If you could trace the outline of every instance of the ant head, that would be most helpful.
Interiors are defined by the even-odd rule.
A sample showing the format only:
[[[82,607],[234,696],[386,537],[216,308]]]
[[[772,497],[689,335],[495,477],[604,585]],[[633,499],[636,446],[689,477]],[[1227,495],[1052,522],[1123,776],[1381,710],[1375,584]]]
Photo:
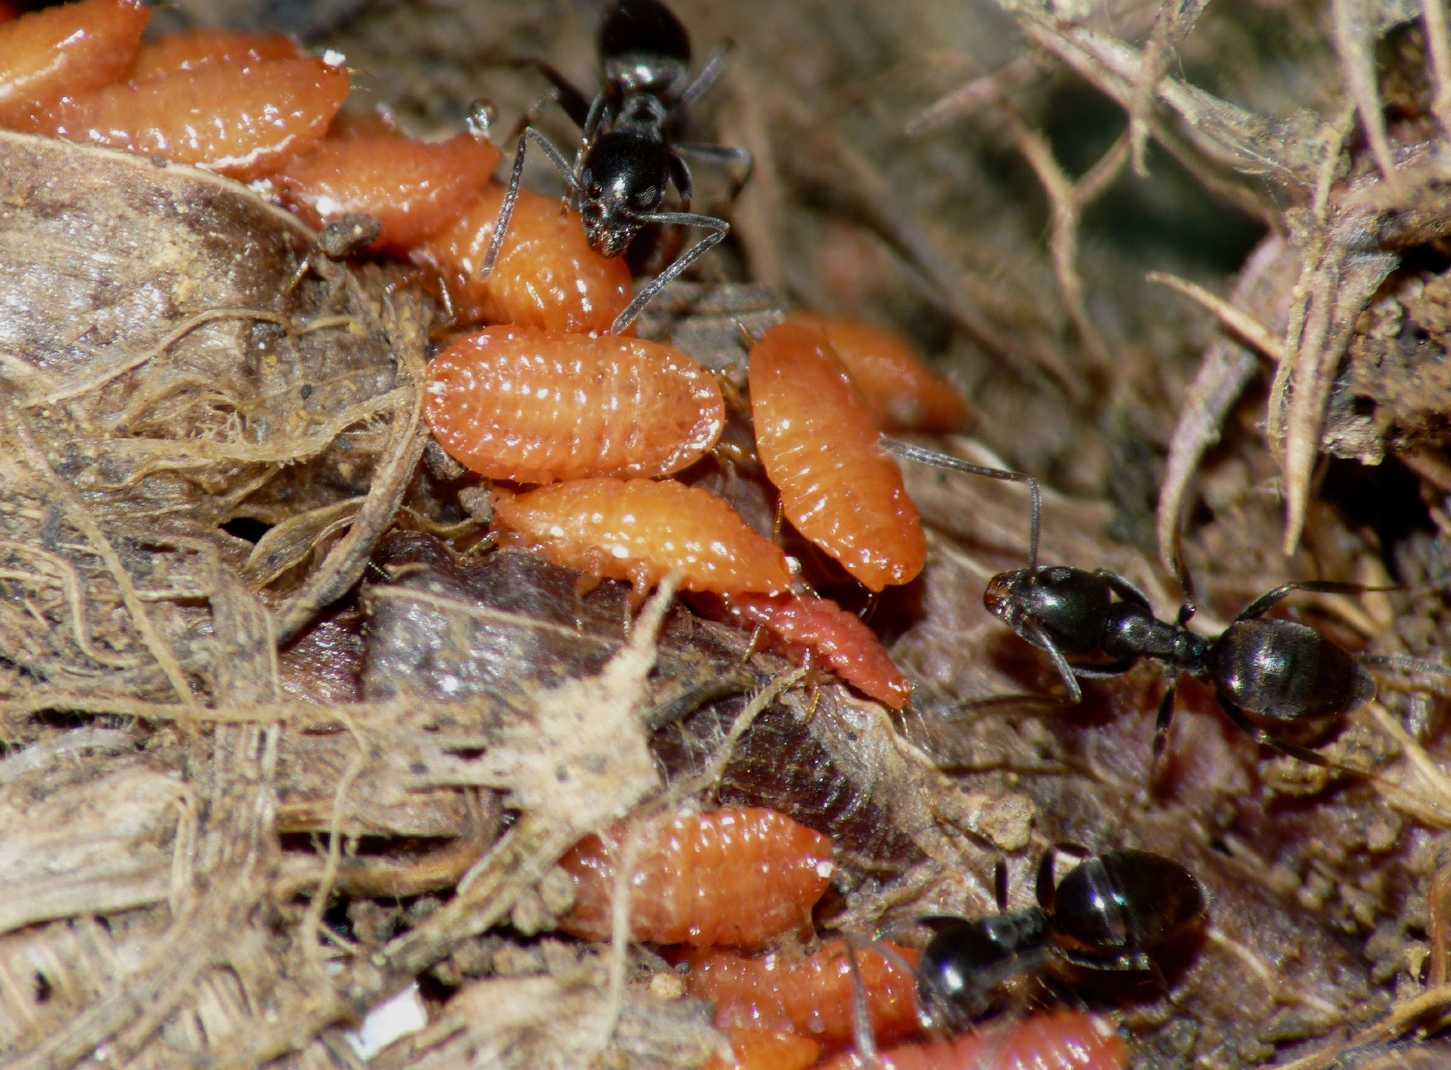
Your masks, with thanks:
[[[1032,582],[1033,570],[1021,569],[996,574],[989,582],[983,594],[984,607],[1017,632],[1027,610],[1024,590]]]
[[[668,154],[658,142],[623,132],[613,132],[599,138],[587,154],[582,168],[580,206],[581,218],[591,247],[605,257],[618,256],[628,247],[650,214],[658,209],[663,199],[669,172]]]

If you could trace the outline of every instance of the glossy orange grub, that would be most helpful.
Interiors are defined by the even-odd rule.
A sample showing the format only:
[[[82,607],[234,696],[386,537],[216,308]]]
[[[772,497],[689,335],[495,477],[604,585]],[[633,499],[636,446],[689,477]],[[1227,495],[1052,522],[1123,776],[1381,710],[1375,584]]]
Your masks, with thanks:
[[[863,585],[874,591],[913,580],[925,563],[926,543],[918,512],[907,494],[898,467],[879,449],[877,424],[823,334],[799,324],[785,324],[768,332],[750,353],[749,385],[758,452],[769,478],[779,492],[784,513],[798,531],[835,558]]]
[[[557,564],[603,578],[628,580],[637,591],[652,588],[670,572],[679,572],[683,589],[719,593],[752,592],[774,593],[785,589],[792,580],[785,556],[779,548],[750,529],[725,502],[704,490],[674,482],[598,478],[557,483],[515,496],[499,496],[495,503],[495,518],[509,542],[532,547]]]
[[[305,58],[305,53],[291,38],[278,34],[258,34],[221,30],[201,30],[170,35],[142,46],[128,75],[129,81],[140,82],[168,75],[216,67],[234,68],[252,66],[264,61]]]
[[[683,960],[691,966],[685,980],[687,994],[714,1003],[716,1027],[748,1027],[790,1031],[815,1038],[832,1048],[853,1040],[854,986],[844,939],[828,941],[810,957],[784,951],[751,958],[725,951],[700,949],[688,952]],[[915,981],[910,969],[920,957],[919,951],[886,945],[906,963],[907,970],[878,951],[864,948],[855,954],[874,1035],[880,1043],[891,1043],[919,1033]]]
[[[724,1030],[731,1044],[732,1058],[728,1060],[714,1055],[705,1066],[705,1070],[805,1070],[815,1064],[819,1056],[820,1046],[813,1040],[786,1032],[734,1028]]]
[[[481,193],[502,154],[486,139],[460,135],[442,143],[423,143],[399,136],[351,136],[341,139],[326,138],[309,152],[292,160],[272,177],[284,202],[302,219],[317,228],[345,215],[362,214],[376,219],[383,229],[373,248],[405,251],[453,221]]]
[[[623,337],[567,334],[514,326],[496,326],[457,340],[430,363],[424,413],[444,450],[473,471],[491,478],[533,483],[597,476],[664,476],[692,464],[715,445],[725,422],[724,402],[716,379],[687,355],[667,345]]]
[[[36,114],[30,130],[198,166],[241,180],[262,177],[320,139],[348,93],[349,76],[343,68],[309,59],[270,61],[239,69],[218,68],[175,74],[140,83],[117,85],[63,100]]]
[[[629,881],[631,938],[658,943],[688,943],[695,946],[753,947],[808,924],[812,907],[826,890],[832,868],[832,841],[775,811],[757,808],[732,808],[681,816],[660,827],[641,848]],[[600,941],[610,937],[616,858],[626,830],[619,826],[603,838],[592,835],[575,846],[559,863],[577,879],[576,905],[561,927],[573,935]]]
[[[149,11],[140,0],[87,0],[83,2],[34,12],[7,23],[0,30],[0,126],[22,125],[33,110],[49,105],[65,94],[90,92],[124,77],[140,47],[140,40],[149,19]]]
[[[948,432],[959,430],[968,422],[969,410],[959,388],[930,369],[907,341],[895,333],[858,321],[800,313],[790,316],[786,321],[823,332],[882,429]]]
[[[559,199],[521,191],[503,248],[493,273],[486,281],[479,278],[506,190],[494,184],[456,221],[427,240],[415,252],[415,258],[438,271],[454,305],[457,322],[464,324],[487,322],[523,324],[561,332],[606,331],[632,298],[630,271],[623,258],[607,259],[590,248],[577,213],[561,213]]]
[[[788,655],[820,660],[845,682],[893,710],[903,709],[911,699],[912,685],[893,663],[875,634],[861,619],[829,600],[809,595],[784,594],[780,595],[735,595],[722,598],[725,613],[743,627],[764,629]]]
[[[1124,1070],[1129,1058],[1123,1041],[1105,1020],[1075,1012],[1057,1011],[964,1035],[946,1043],[904,1045],[881,1053],[876,1065],[882,1070]],[[859,1070],[868,1064],[853,1054],[823,1063],[823,1070]]]

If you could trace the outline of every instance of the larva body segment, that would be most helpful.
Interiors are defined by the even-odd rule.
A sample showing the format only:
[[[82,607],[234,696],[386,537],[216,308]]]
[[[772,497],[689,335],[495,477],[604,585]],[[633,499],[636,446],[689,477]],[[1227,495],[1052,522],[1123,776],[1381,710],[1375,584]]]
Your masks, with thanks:
[[[710,812],[680,816],[647,835],[629,879],[631,938],[671,945],[754,947],[809,923],[811,909],[827,887],[832,868],[830,839],[770,809],[729,808]],[[597,941],[610,937],[616,862],[626,830],[619,826],[604,837],[590,835],[565,855],[560,864],[577,879],[576,904],[561,927],[570,934]]]
[[[882,1052],[876,1065],[882,1070],[1123,1070],[1128,1064],[1128,1054],[1122,1039],[1105,1020],[1079,1012],[1055,1011],[960,1036],[949,1042],[905,1045]],[[857,1055],[846,1055],[822,1064],[824,1070],[860,1070],[868,1064]]]
[[[0,30],[0,126],[26,126],[25,120],[33,110],[49,105],[67,93],[84,93],[104,87],[124,77],[140,47],[141,37],[149,20],[149,9],[139,0],[86,0],[82,2],[34,12],[5,23]]]
[[[761,627],[790,655],[818,659],[847,683],[891,709],[901,710],[911,701],[912,684],[893,663],[877,637],[860,618],[827,599],[806,595],[785,594],[781,595],[735,595],[722,599],[726,613],[744,627]]]
[[[893,332],[855,320],[797,313],[785,321],[823,332],[883,430],[946,432],[958,431],[969,421],[969,408],[957,387],[933,371],[904,339]]]
[[[627,580],[638,590],[650,589],[672,571],[679,572],[684,589],[717,593],[782,591],[792,580],[784,552],[754,532],[722,500],[703,490],[674,482],[598,478],[552,484],[522,494],[497,497],[495,504],[496,522],[513,536],[510,540],[536,549],[553,562],[598,577]]]
[[[139,82],[175,74],[211,68],[241,68],[272,60],[303,59],[305,54],[299,45],[287,36],[279,34],[260,34],[223,30],[198,30],[187,33],[170,35],[142,46],[128,75],[130,81]]]
[[[630,270],[623,258],[605,258],[590,247],[577,213],[561,213],[558,199],[521,191],[506,239],[492,275],[483,280],[481,274],[505,191],[502,186],[490,185],[459,218],[424,242],[415,252],[415,259],[437,270],[454,304],[457,323],[504,322],[564,332],[607,332],[615,317],[628,305],[632,295]]]
[[[809,957],[783,950],[753,958],[715,949],[692,950],[683,957],[691,968],[685,979],[687,994],[714,1002],[716,1027],[743,1027],[790,1031],[822,1041],[829,1049],[850,1042],[854,1034],[853,1010],[854,988],[844,939],[830,940]],[[910,971],[920,954],[914,950],[887,945],[907,968],[874,949],[860,949],[855,954],[874,1035],[884,1045],[919,1033],[915,979]]]
[[[115,85],[87,94],[67,98],[34,115],[33,131],[197,166],[244,181],[267,175],[320,139],[348,94],[349,80],[346,70],[314,59],[267,61],[244,69],[214,68],[159,77],[146,82]]]
[[[476,473],[492,478],[533,484],[598,476],[653,477],[668,475],[690,465],[713,447],[724,425],[725,411],[721,390],[713,376],[685,354],[669,346],[625,337],[567,334],[514,326],[490,327],[455,341],[430,363],[425,413],[437,440],[449,454]]]
[[[799,324],[785,324],[768,332],[751,350],[749,377],[752,411],[758,451],[768,476],[780,494],[783,510],[797,530],[836,559],[863,585],[874,591],[911,581],[925,565],[926,545],[919,514],[909,498],[897,466],[879,449],[877,424],[823,334]]]
[[[460,135],[444,142],[424,143],[400,136],[363,136],[324,140],[309,152],[291,161],[273,177],[284,201],[302,219],[317,228],[348,214],[363,214],[378,220],[383,230],[372,248],[405,251],[453,221],[482,191],[502,154],[486,139]]]
[[[724,1030],[730,1042],[732,1051],[730,1060],[715,1055],[706,1065],[705,1070],[804,1070],[816,1064],[821,1046],[811,1039],[785,1032],[746,1028],[730,1028]]]

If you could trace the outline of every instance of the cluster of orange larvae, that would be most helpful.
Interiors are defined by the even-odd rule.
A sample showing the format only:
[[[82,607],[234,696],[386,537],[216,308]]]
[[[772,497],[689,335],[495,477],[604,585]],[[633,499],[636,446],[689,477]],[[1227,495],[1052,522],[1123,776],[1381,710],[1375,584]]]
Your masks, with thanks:
[[[579,220],[552,199],[523,191],[493,273],[481,274],[505,191],[489,178],[502,156],[485,138],[468,133],[435,144],[411,140],[382,117],[340,117],[350,78],[339,58],[312,58],[285,36],[200,31],[143,44],[149,11],[140,0],[90,0],[21,16],[0,0],[0,127],[80,141],[198,167],[253,185],[315,228],[347,216],[368,215],[381,227],[370,251],[418,264],[464,329],[430,364],[425,413],[439,444],[466,468],[496,482],[495,520],[503,538],[593,577],[622,579],[643,591],[673,572],[685,590],[713,595],[716,614],[769,634],[786,653],[814,656],[855,688],[895,710],[910,702],[910,685],[860,618],[809,591],[770,531],[754,530],[724,499],[678,478],[714,449],[732,414],[715,375],[672,346],[604,333],[633,295],[629,268],[590,249]],[[717,1023],[732,1040],[736,1068],[851,1067],[858,984],[874,1036],[882,1043],[912,1040],[920,1031],[912,949],[883,945],[859,951],[855,981],[843,940],[827,940],[805,953],[812,910],[831,880],[831,841],[772,811],[751,809],[679,817],[642,851],[631,879],[630,936],[662,945],[683,945],[687,992],[715,1004]],[[953,431],[968,417],[962,397],[894,336],[862,325],[798,314],[760,339],[749,353],[749,398],[756,456],[793,527],[871,592],[910,582],[924,566],[926,538],[897,469],[876,446],[882,430]],[[907,1044],[882,1054],[882,1067],[999,1070],[1042,1065],[1102,1070],[1125,1065],[1123,1043],[1087,1016],[1059,1011],[937,1045]],[[578,898],[564,930],[590,940],[608,939],[616,831],[580,843],[562,862],[578,881]],[[784,937],[789,946],[750,956]]]
[[[860,996],[873,1037],[886,1048],[878,1061],[883,1070],[1121,1070],[1128,1058],[1122,1040],[1093,1016],[1063,1011],[1033,1016],[1004,1027],[971,1033],[946,1043],[911,1042],[922,1032],[913,969],[920,953],[882,940],[855,951],[858,978],[854,980],[845,939],[823,940],[808,954],[798,938],[810,934],[812,908],[828,888],[834,847],[828,838],[768,809],[726,809],[675,818],[647,837],[630,878],[630,933],[635,939],[685,947],[670,957],[686,967],[685,992],[715,1005],[715,1024],[730,1037],[735,1062],[717,1059],[709,1070],[803,1070],[814,1065],[844,1070],[867,1065],[850,1051],[858,1030],[856,1003]],[[561,925],[565,932],[596,941],[610,938],[616,856],[628,831],[622,828],[581,841],[561,862],[578,883],[575,907]],[[747,955],[783,937],[787,946],[755,955]]]

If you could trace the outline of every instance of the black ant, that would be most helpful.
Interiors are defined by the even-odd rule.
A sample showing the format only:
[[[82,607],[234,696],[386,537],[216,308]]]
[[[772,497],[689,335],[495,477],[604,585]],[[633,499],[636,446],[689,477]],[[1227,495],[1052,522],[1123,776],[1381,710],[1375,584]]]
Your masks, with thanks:
[[[973,465],[929,449],[884,439],[883,448],[917,461],[968,473],[1029,482],[1032,495],[1028,568],[1000,573],[989,580],[983,605],[1022,638],[1048,654],[1076,704],[1083,698],[1078,678],[1100,678],[1124,674],[1144,657],[1160,661],[1176,673],[1207,679],[1214,686],[1219,705],[1229,720],[1259,743],[1320,767],[1338,768],[1312,750],[1286,741],[1253,721],[1262,721],[1279,731],[1328,723],[1368,703],[1376,694],[1376,683],[1361,665],[1361,661],[1417,672],[1447,674],[1448,668],[1416,659],[1377,655],[1355,657],[1307,625],[1263,615],[1292,592],[1353,593],[1387,589],[1329,581],[1289,582],[1253,600],[1218,637],[1206,638],[1189,631],[1187,624],[1196,612],[1192,583],[1181,560],[1177,562],[1185,599],[1173,623],[1157,619],[1146,596],[1123,577],[1103,569],[1091,571],[1065,566],[1037,565],[1040,500],[1035,480],[1025,475]],[[1155,763],[1163,752],[1173,712],[1176,685],[1172,682],[1160,703],[1153,746]],[[1108,659],[1088,666],[1068,661],[1069,656]]]
[[[641,290],[612,323],[610,333],[622,333],[658,293],[728,235],[730,225],[723,219],[690,211],[693,185],[686,155],[723,164],[743,163],[746,175],[735,186],[745,185],[754,161],[744,148],[683,142],[674,138],[688,111],[720,78],[729,46],[722,47],[692,81],[689,37],[680,21],[658,0],[616,0],[601,21],[597,41],[603,84],[591,102],[554,69],[537,60],[517,61],[539,71],[554,85],[560,105],[582,129],[582,140],[573,165],[537,128],[526,126],[519,140],[509,184],[480,276],[487,278],[493,271],[517,202],[528,140],[533,139],[565,177],[591,246],[606,258],[621,255],[647,223],[698,227],[710,232]],[[682,207],[680,211],[660,211],[668,186],[674,184]]]
[[[1072,844],[1057,844],[1046,851],[1037,870],[1035,906],[1012,912],[1006,910],[1006,868],[998,862],[995,886],[999,914],[975,920],[949,916],[928,916],[920,922],[934,932],[915,971],[925,1027],[955,1030],[970,1025],[992,1010],[994,990],[1013,977],[1041,973],[1055,966],[1101,971],[1154,974],[1162,982],[1154,953],[1188,935],[1202,920],[1208,908],[1199,881],[1185,867],[1163,856],[1139,850],[1115,850],[1096,855]],[[1082,859],[1059,881],[1055,881],[1055,861],[1060,852]]]

